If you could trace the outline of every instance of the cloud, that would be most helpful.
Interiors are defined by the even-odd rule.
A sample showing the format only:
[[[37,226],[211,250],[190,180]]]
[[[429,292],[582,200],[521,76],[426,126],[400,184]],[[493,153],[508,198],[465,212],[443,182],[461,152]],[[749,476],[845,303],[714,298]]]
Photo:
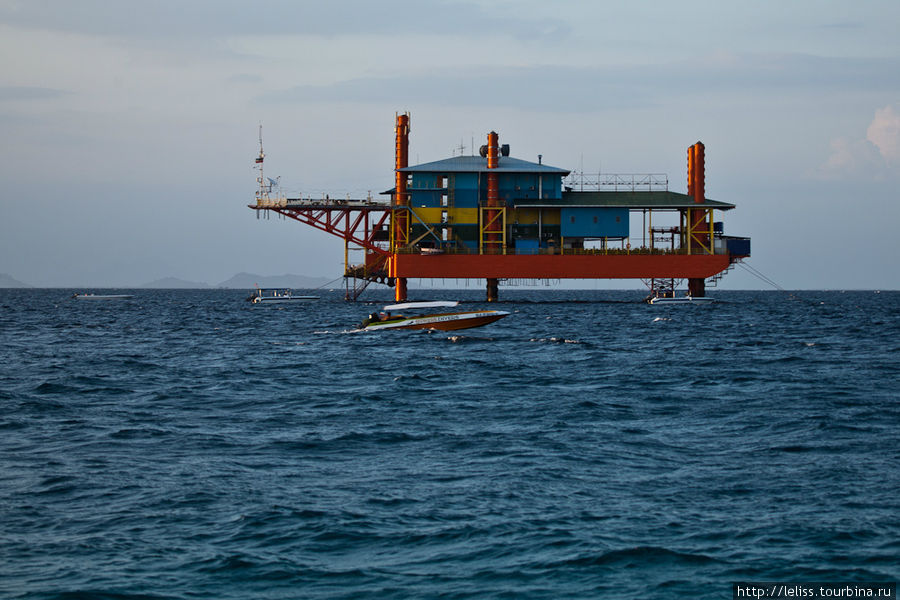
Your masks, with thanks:
[[[52,99],[58,98],[70,94],[67,91],[49,88],[21,86],[4,86],[0,85],[0,102],[15,101],[30,101]]]
[[[876,111],[874,120],[867,129],[866,139],[877,147],[881,155],[889,164],[900,165],[900,116],[893,106],[887,106]]]
[[[648,102],[645,96],[646,84],[630,85],[628,80],[605,76],[601,70],[553,66],[547,67],[501,67],[488,66],[466,69],[434,69],[409,72],[397,76],[358,78],[323,86],[303,85],[262,95],[259,100],[264,103],[297,103],[342,102],[372,104],[402,102],[407,105],[426,104],[441,106],[469,106],[518,108],[537,111],[588,112],[595,110],[632,108],[646,106]]]
[[[476,36],[493,33],[525,39],[557,39],[570,33],[571,28],[562,18],[530,18],[482,7],[473,2],[454,0],[423,2],[419,0],[344,0],[340,2],[298,2],[294,0],[258,0],[250,4],[244,0],[156,0],[149,2],[94,0],[12,0],[0,4],[0,22],[26,28],[100,35],[162,38],[181,37],[220,37],[232,35],[394,35],[410,32],[441,35]]]
[[[267,103],[343,102],[363,104],[404,101],[408,104],[495,106],[543,111],[580,112],[660,106],[672,98],[706,96],[716,93],[735,93],[759,96],[761,103],[776,102],[790,92],[844,93],[849,89],[900,91],[900,59],[862,59],[819,57],[795,54],[717,54],[694,59],[623,66],[579,66],[557,65],[522,66],[485,65],[463,69],[445,68],[414,69],[402,67],[402,72],[383,76],[348,79],[328,85],[302,85],[268,93],[258,99]]]
[[[831,141],[831,154],[819,171],[820,175],[827,179],[839,179],[862,178],[884,179],[900,176],[900,115],[891,105],[877,109],[873,120],[867,129],[865,139],[837,138]]]
[[[264,80],[261,76],[254,74],[242,73],[231,76],[227,80],[228,83],[241,84],[255,84],[260,83]]]
[[[847,138],[836,138],[831,141],[831,154],[822,169],[823,175],[835,177],[854,176],[864,176],[883,169],[884,161],[876,146],[867,140],[851,140]]]
[[[869,91],[900,91],[900,58],[820,56],[800,53],[716,53],[709,56],[677,63],[670,66],[679,80],[688,79],[693,86],[701,86],[702,90],[734,90],[755,91],[761,89],[781,93],[792,90],[804,90],[822,92],[844,92],[848,89],[863,89]]]

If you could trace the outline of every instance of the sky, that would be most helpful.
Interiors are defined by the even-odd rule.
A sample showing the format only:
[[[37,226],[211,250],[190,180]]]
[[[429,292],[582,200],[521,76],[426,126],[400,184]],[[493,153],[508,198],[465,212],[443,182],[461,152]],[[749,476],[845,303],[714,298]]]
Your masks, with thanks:
[[[706,197],[738,205],[724,216],[726,234],[752,237],[752,267],[786,289],[900,289],[900,35],[900,4],[896,0],[838,1],[819,0],[642,2],[357,0],[326,2],[287,0],[119,0],[0,0],[0,272],[37,287],[135,286],[166,277],[216,284],[240,272],[339,277],[343,267],[343,241],[290,220],[257,218],[247,206],[254,199],[259,125],[263,126],[267,176],[278,176],[287,195],[359,197],[393,187],[394,114],[411,113],[410,163],[429,162],[480,146],[494,129],[515,157],[569,169],[608,173],[667,173],[671,190],[686,192],[686,149],[698,139],[706,145]],[[747,271],[737,268],[719,284],[722,289],[772,289]],[[613,287],[633,287],[638,282],[605,282]]]

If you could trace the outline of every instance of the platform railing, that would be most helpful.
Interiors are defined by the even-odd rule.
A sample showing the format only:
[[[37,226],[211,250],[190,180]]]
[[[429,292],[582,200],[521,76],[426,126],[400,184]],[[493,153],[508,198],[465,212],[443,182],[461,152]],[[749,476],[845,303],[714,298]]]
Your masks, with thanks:
[[[259,208],[375,208],[390,209],[390,203],[386,201],[377,201],[373,199],[333,198],[327,197],[320,199],[310,198],[285,198],[257,198],[255,206]]]
[[[582,171],[574,171],[562,181],[567,190],[587,191],[605,191],[668,190],[668,175],[661,173],[586,173]]]
[[[550,248],[524,248],[520,249],[514,248],[507,248],[506,255],[563,255],[567,256],[584,255],[594,256],[603,255],[688,255],[687,248],[657,248],[643,247],[621,248],[567,248],[554,247]],[[408,247],[396,250],[398,254],[418,254],[439,255],[443,254],[456,255],[479,255],[478,250],[464,247],[450,248],[442,248],[437,251],[432,248]]]

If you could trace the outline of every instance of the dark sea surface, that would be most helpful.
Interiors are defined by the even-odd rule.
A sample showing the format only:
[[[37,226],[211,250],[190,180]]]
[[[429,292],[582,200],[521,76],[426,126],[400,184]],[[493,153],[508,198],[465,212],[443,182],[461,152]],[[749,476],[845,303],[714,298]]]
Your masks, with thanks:
[[[337,290],[300,306],[251,306],[244,291],[134,290],[131,301],[75,302],[71,290],[0,290],[0,598],[219,598],[731,598],[733,581],[898,581],[900,570],[900,292],[709,292],[722,301],[708,306],[648,306],[639,291],[533,291],[501,288],[501,308],[514,314],[487,327],[459,332],[351,332],[358,322],[390,296],[382,290],[369,293],[372,304],[345,303]],[[413,299],[464,299],[466,307],[485,307],[481,290],[412,292]]]

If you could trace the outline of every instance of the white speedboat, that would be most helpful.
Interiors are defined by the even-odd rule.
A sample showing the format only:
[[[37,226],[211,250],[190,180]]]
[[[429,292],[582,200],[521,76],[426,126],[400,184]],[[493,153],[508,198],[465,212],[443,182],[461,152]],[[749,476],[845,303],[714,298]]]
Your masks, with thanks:
[[[373,313],[366,318],[360,326],[360,330],[417,329],[431,329],[447,331],[478,327],[489,324],[510,314],[506,311],[489,310],[458,312],[443,312],[428,314],[405,316],[396,312],[410,310],[414,311],[431,308],[448,307],[455,307],[459,303],[454,301],[436,301],[432,302],[411,302],[385,306],[380,313]]]
[[[78,300],[124,300],[133,298],[135,296],[128,294],[81,294],[75,293],[72,297]]]
[[[715,298],[705,297],[695,297],[688,295],[687,296],[675,297],[670,297],[658,296],[650,298],[648,302],[653,305],[664,304],[706,304],[715,302]]]
[[[247,300],[255,304],[263,304],[286,303],[318,300],[320,296],[304,295],[294,295],[290,289],[260,289],[258,288]]]

